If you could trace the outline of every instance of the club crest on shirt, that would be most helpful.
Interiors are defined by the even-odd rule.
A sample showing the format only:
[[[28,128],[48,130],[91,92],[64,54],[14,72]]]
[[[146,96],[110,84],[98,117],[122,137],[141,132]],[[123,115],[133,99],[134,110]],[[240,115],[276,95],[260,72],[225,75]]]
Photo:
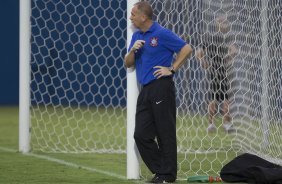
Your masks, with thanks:
[[[158,44],[158,38],[157,37],[154,37],[150,38],[150,44],[152,47],[156,47]]]

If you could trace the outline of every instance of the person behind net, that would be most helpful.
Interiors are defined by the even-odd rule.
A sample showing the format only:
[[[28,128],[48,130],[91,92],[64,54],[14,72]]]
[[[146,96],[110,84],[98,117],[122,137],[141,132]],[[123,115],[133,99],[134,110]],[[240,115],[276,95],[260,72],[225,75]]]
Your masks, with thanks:
[[[175,88],[173,79],[173,75],[184,63],[191,54],[192,50],[191,46],[171,31],[163,27],[153,20],[153,11],[151,5],[146,2],[138,2],[132,7],[130,19],[132,23],[137,30],[132,36],[131,42],[128,49],[128,52],[125,57],[125,63],[126,67],[130,67],[135,66],[138,81],[142,87],[137,100],[136,115],[136,122],[134,134],[134,138],[141,157],[148,168],[155,175],[150,182],[153,183],[174,182],[177,177],[177,155],[176,132],[176,109]],[[174,53],[177,53],[176,58],[173,57]]]
[[[202,38],[202,46],[196,50],[195,56],[197,60],[201,62],[201,66],[208,71],[210,78],[210,84],[211,96],[212,98],[208,105],[209,123],[207,130],[208,132],[212,132],[216,131],[215,118],[216,113],[219,106],[222,105],[223,121],[223,127],[226,132],[232,132],[235,130],[233,126],[231,121],[231,117],[229,111],[229,98],[228,93],[230,86],[227,74],[230,68],[231,61],[235,56],[237,52],[237,48],[233,43],[233,39],[231,34],[229,34],[230,30],[230,25],[225,16],[218,16],[215,21],[215,32],[210,31],[205,33]]]

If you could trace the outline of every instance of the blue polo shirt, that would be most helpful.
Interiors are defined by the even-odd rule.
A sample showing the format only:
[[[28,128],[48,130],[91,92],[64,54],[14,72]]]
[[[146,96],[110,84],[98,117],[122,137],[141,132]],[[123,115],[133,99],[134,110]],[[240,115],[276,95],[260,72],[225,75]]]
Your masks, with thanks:
[[[174,53],[177,53],[185,46],[186,42],[180,38],[175,34],[171,31],[161,26],[155,21],[150,28],[146,32],[136,31],[132,36],[131,42],[128,51],[130,51],[136,40],[144,40],[145,42],[144,46],[135,53],[135,64],[137,76],[137,79],[141,85],[145,85],[156,79],[153,74],[155,70],[154,66],[163,66],[168,67],[172,65]]]

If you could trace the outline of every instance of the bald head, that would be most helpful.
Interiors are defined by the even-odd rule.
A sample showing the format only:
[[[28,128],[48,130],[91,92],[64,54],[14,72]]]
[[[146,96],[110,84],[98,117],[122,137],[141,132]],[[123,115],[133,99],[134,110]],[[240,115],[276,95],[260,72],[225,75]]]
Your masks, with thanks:
[[[137,2],[137,3],[133,5],[136,7],[137,7],[137,9],[151,20],[152,20],[153,16],[153,11],[151,5],[147,2]]]

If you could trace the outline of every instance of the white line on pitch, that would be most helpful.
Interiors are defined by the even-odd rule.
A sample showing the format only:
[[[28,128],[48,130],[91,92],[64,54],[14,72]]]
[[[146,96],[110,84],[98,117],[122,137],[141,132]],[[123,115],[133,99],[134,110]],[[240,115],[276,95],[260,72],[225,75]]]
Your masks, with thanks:
[[[41,155],[32,153],[24,153],[26,154],[21,154],[25,156],[30,156],[38,158],[47,160],[53,162],[63,165],[69,166],[74,168],[78,168],[93,172],[94,172],[105,175],[120,179],[126,180],[126,177],[125,177],[121,175],[109,172],[94,168],[80,165],[73,163],[62,160],[55,158],[50,157],[45,155]],[[3,147],[0,147],[0,150],[7,152],[17,152],[17,150],[7,148]]]

